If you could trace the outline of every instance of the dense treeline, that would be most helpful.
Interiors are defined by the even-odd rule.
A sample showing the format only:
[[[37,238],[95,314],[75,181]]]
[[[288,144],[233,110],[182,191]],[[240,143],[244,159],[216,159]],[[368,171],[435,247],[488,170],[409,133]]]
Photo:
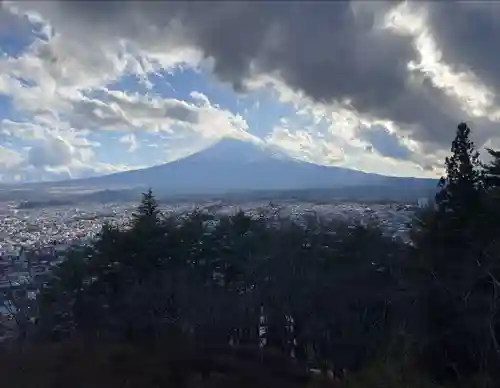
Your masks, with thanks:
[[[411,245],[385,237],[376,226],[365,226],[311,218],[301,225],[279,216],[253,219],[241,213],[216,220],[212,215],[196,212],[186,217],[162,217],[151,191],[144,194],[130,229],[120,230],[107,224],[93,247],[73,253],[55,272],[55,277],[39,296],[36,324],[26,325],[22,331],[24,341],[41,347],[48,342],[98,344],[125,344],[169,360],[161,370],[168,376],[169,386],[202,385],[217,375],[235,375],[244,379],[227,381],[216,386],[268,386],[306,386],[308,379],[306,369],[315,368],[332,372],[345,386],[424,387],[438,386],[497,387],[500,380],[500,324],[499,320],[500,250],[498,239],[500,228],[500,152],[488,150],[493,160],[485,166],[480,162],[466,124],[460,124],[446,166],[446,176],[441,180],[435,206],[416,215]],[[140,365],[146,356],[137,356]],[[152,386],[168,386],[156,381]]]
[[[387,334],[392,298],[400,286],[391,264],[405,256],[407,248],[402,244],[382,237],[378,229],[331,222],[327,224],[312,218],[305,227],[286,220],[264,218],[253,220],[241,213],[212,222],[209,216],[196,213],[182,220],[160,218],[152,194],[148,193],[144,197],[131,230],[121,231],[109,226],[104,229],[100,240],[83,256],[76,256],[62,265],[57,272],[58,279],[43,294],[38,329],[43,338],[61,339],[76,334],[92,338],[152,343],[177,341],[195,346],[214,347],[227,346],[272,347],[314,366],[329,365],[337,369],[356,369],[376,353],[384,343]]]

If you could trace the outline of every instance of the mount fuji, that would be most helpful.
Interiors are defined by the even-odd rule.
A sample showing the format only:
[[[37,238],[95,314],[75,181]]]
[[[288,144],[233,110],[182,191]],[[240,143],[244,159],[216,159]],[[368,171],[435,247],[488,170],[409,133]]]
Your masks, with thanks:
[[[150,187],[154,190],[174,194],[212,194],[247,191],[274,190],[333,189],[361,186],[392,186],[410,190],[423,187],[435,187],[435,181],[428,179],[390,177],[338,167],[322,166],[291,158],[279,149],[268,145],[261,141],[253,141],[224,138],[212,146],[200,152],[172,162],[143,169],[122,172],[104,176],[61,182],[57,185],[111,189],[139,187],[143,188]]]

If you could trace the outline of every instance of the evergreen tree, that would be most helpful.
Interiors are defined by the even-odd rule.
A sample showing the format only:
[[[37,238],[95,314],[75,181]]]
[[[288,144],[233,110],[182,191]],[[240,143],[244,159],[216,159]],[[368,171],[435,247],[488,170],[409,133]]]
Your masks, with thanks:
[[[446,276],[452,279],[456,274],[460,279],[464,270],[462,265],[465,260],[473,260],[468,253],[477,248],[477,242],[481,232],[482,213],[481,202],[483,192],[481,169],[478,152],[474,149],[474,144],[470,139],[470,129],[465,123],[461,123],[458,127],[451,149],[452,155],[445,159],[446,175],[439,181],[439,191],[436,195],[436,210],[428,209],[415,217],[415,225],[412,236],[413,242],[423,263],[429,272],[439,276]]]
[[[446,172],[446,176],[441,178],[440,183],[441,190],[436,197],[436,202],[440,211],[449,211],[459,215],[469,212],[473,206],[477,206],[480,195],[480,191],[482,184],[481,165],[479,161],[479,154],[475,149],[475,145],[470,139],[470,129],[465,122],[458,125],[455,139],[453,140],[451,149],[452,155],[445,160]]]
[[[159,223],[159,218],[160,212],[158,208],[158,204],[152,192],[150,187],[147,192],[142,194],[142,199],[140,205],[138,206],[137,213],[133,213],[133,223],[136,225],[145,222],[157,224]]]
[[[63,271],[58,271],[62,280],[53,281],[49,298],[43,298],[47,308],[41,309],[46,326],[57,324],[67,331],[105,340],[117,340],[149,345],[160,344],[160,340],[173,341],[169,347],[175,351],[187,345],[241,348],[247,346],[256,349],[265,341],[265,347],[314,365],[333,365],[337,368],[355,371],[378,356],[379,350],[386,345],[392,322],[391,314],[400,302],[397,276],[398,268],[408,249],[401,243],[385,237],[378,229],[349,225],[342,221],[327,222],[313,216],[304,225],[289,219],[252,218],[242,212],[222,218],[214,216],[209,223],[205,214],[196,212],[188,216],[160,219],[157,205],[151,190],[144,194],[130,229],[121,229],[106,224],[93,247]]]
[[[483,165],[483,175],[485,190],[484,202],[486,227],[483,229],[483,233],[488,237],[488,247],[485,247],[491,251],[491,246],[500,247],[500,224],[498,221],[500,218],[500,150],[494,151],[496,150],[486,149],[492,158],[492,160],[487,164]],[[500,257],[500,252],[497,252],[498,256]]]
[[[484,165],[484,175],[485,185],[489,190],[496,198],[500,198],[500,150],[487,149],[487,151],[492,158],[492,161],[488,164]]]
[[[447,272],[452,277],[451,266],[460,273],[464,269],[457,264],[468,257],[467,253],[480,248],[478,244],[481,240],[485,221],[483,209],[483,178],[481,164],[479,160],[479,154],[475,149],[474,143],[470,139],[470,128],[464,123],[460,123],[451,147],[452,156],[445,158],[446,176],[441,178],[439,185],[440,190],[436,196],[437,214],[428,218],[429,224],[425,227],[427,235],[424,239],[431,250],[428,254],[429,258],[434,257],[434,271],[438,270],[439,266],[444,266],[440,270],[444,276]],[[438,261],[437,257],[442,257]]]
[[[495,326],[492,322],[492,307],[495,303],[496,287],[491,280],[493,268],[490,258],[485,255],[485,248],[491,240],[491,218],[487,214],[484,180],[479,155],[470,139],[470,128],[463,122],[458,128],[451,150],[453,154],[446,159],[446,176],[440,180],[440,190],[436,197],[437,211],[430,211],[419,219],[418,230],[415,235],[417,262],[422,265],[413,274],[414,287],[419,296],[420,315],[425,319],[421,322],[420,342],[425,365],[435,376],[444,380],[469,378],[473,375],[483,373],[490,368],[489,363],[495,359],[493,349]]]

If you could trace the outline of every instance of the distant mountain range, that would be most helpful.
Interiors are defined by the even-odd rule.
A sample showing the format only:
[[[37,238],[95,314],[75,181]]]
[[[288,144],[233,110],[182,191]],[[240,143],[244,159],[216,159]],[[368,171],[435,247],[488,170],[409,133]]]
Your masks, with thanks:
[[[435,190],[437,181],[430,179],[391,177],[332,166],[322,166],[291,158],[278,149],[261,143],[225,138],[211,147],[200,152],[176,161],[143,169],[122,172],[104,176],[60,182],[32,184],[24,186],[45,188],[106,190],[108,194],[117,190],[143,189],[150,187],[157,193],[164,195],[211,195],[262,191],[271,192],[275,191],[334,190],[346,196],[370,195],[371,190],[378,199],[406,197],[416,198],[432,194]]]

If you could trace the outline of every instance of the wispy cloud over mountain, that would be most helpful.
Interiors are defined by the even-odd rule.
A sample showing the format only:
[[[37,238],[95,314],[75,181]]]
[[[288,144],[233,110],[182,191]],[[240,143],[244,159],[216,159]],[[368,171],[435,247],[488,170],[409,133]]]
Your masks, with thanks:
[[[500,6],[495,3],[429,2],[141,2],[128,1],[82,2],[62,1],[44,2],[2,2],[0,9],[0,163],[2,180],[49,179],[65,176],[78,177],[162,163],[205,148],[221,137],[258,138],[283,149],[295,158],[322,164],[345,166],[374,172],[426,176],[437,175],[458,121],[466,120],[474,130],[474,138],[479,146],[498,144],[500,111],[497,94],[500,86],[495,37],[500,30]]]

